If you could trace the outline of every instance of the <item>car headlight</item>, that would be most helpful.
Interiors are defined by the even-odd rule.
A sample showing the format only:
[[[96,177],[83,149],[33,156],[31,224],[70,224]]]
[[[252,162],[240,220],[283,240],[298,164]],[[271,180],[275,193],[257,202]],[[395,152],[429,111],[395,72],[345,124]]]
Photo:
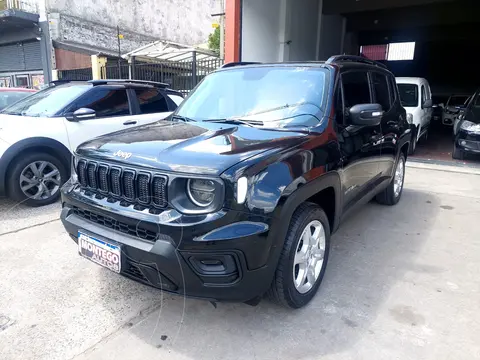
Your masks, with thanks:
[[[205,208],[211,205],[215,200],[215,193],[216,187],[214,181],[206,179],[189,179],[187,182],[187,193],[191,201],[196,205],[202,208]]]
[[[214,177],[210,178],[198,177],[192,177],[188,178],[182,177],[173,177],[168,186],[168,191],[169,203],[180,212],[184,214],[195,215],[212,213],[221,209],[223,205],[225,197],[225,185],[222,179]]]
[[[413,122],[413,115],[409,113],[407,115],[407,122],[410,124],[414,123]]]
[[[480,133],[480,124],[475,123],[468,121],[463,121],[461,125],[461,129],[466,131],[471,132]]]

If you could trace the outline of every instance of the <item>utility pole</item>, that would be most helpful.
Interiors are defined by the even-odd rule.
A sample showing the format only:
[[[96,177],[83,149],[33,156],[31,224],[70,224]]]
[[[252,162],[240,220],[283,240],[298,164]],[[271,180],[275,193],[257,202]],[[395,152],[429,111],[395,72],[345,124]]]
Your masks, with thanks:
[[[120,30],[118,24],[117,27],[117,31],[118,49],[118,69],[119,79],[122,79],[121,66],[121,38],[123,38],[123,35],[120,34]]]

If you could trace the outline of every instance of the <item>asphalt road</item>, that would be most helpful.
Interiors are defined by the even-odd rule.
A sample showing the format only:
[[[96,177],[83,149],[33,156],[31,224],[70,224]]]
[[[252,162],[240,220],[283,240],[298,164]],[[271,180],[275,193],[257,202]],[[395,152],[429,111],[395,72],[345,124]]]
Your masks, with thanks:
[[[123,278],[79,257],[75,245],[65,233],[58,218],[60,204],[40,209],[30,209],[3,202],[0,208],[0,359],[176,359],[436,359],[480,359],[480,283],[477,278],[480,271],[480,176],[476,175],[414,168],[407,168],[407,179],[402,201],[396,207],[385,207],[371,202],[346,221],[332,239],[332,251],[323,285],[310,305],[298,311],[286,310],[264,300],[257,308],[239,304],[218,304],[172,296]]]

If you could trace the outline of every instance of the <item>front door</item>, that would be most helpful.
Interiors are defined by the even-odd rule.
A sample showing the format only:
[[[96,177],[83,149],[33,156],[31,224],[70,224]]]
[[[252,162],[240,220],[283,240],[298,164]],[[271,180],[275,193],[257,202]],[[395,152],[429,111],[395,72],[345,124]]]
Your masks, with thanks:
[[[96,118],[90,120],[76,121],[72,121],[64,120],[68,134],[71,151],[74,151],[82,143],[98,136],[135,126],[137,124],[132,118],[126,89],[117,87],[101,87],[88,92],[77,100],[70,107],[66,112],[70,114],[81,108],[88,108],[96,111]]]
[[[342,178],[344,197],[345,210],[347,210],[371,190],[375,187],[376,182],[379,177],[379,168],[378,164],[381,154],[381,143],[382,135],[380,125],[376,126],[365,126],[351,125],[349,117],[349,109],[355,105],[360,104],[372,103],[372,97],[368,74],[366,71],[350,71],[342,74],[337,90],[336,100],[338,136],[339,141],[343,167],[341,174]]]

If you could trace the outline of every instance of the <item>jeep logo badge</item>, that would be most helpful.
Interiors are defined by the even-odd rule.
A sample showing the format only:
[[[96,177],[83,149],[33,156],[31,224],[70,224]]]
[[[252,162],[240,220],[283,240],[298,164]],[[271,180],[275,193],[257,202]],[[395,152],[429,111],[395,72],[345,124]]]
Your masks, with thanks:
[[[120,150],[119,150],[113,154],[113,156],[118,157],[120,157],[124,159],[124,160],[128,160],[132,155],[132,153],[127,153]]]

